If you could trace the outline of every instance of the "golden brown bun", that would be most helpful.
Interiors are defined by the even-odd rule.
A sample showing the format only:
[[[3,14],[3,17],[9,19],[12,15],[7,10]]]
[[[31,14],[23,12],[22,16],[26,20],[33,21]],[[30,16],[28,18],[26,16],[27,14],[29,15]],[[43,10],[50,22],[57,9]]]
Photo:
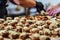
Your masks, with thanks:
[[[1,36],[0,35],[0,40],[4,40],[5,39]]]

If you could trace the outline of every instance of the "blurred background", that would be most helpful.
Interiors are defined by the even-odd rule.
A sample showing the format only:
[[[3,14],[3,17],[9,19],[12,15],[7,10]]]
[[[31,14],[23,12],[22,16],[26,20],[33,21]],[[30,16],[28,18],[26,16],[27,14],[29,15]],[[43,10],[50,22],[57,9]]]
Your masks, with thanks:
[[[7,5],[8,4],[10,5],[7,7],[8,13],[8,15],[12,15],[11,14],[15,15],[16,13],[16,15],[19,14],[23,13],[21,14],[26,13],[26,8],[19,6],[15,5],[8,1]],[[60,0],[37,0],[35,1],[42,2],[44,6],[44,9],[48,9],[46,8],[56,5],[60,3]],[[36,8],[31,8],[30,11],[31,14],[29,15],[35,15],[36,11]]]

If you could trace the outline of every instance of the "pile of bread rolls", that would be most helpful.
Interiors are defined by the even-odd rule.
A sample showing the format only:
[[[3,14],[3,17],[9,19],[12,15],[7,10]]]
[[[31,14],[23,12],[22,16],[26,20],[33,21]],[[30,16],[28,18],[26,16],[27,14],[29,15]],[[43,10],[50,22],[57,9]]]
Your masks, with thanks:
[[[50,16],[46,15],[48,16],[42,15],[40,16],[24,16],[14,17],[14,19],[11,18],[13,17],[8,17],[5,19],[0,19],[0,40],[7,40],[8,39],[13,40],[13,39],[18,40],[52,40],[56,39],[60,37],[60,21],[59,17],[58,19],[56,15],[55,17]],[[6,38],[6,39],[5,39],[5,38]]]

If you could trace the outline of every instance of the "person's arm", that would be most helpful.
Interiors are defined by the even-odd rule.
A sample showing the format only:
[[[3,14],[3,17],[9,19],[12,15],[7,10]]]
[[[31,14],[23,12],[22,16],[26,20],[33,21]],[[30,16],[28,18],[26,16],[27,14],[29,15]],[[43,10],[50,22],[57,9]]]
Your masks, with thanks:
[[[25,0],[22,6],[27,7],[32,7],[36,6],[36,4],[35,0]]]
[[[20,5],[24,7],[29,7],[27,8],[32,7],[36,6],[36,4],[35,0],[13,0],[13,2],[14,2],[18,5]]]
[[[8,0],[11,2],[15,4],[20,5],[24,7],[29,7],[27,8],[32,7],[36,6],[36,4],[35,0]]]

